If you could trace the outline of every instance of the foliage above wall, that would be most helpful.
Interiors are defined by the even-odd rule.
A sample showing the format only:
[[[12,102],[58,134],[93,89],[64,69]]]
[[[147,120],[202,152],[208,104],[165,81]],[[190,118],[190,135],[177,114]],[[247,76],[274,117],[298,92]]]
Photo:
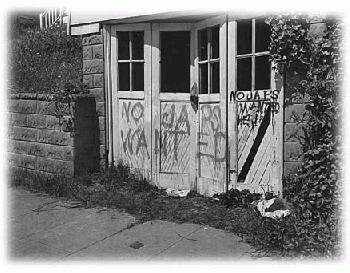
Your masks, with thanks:
[[[11,41],[10,47],[11,57],[9,72],[10,84],[10,91],[14,93],[22,92],[41,93],[57,93],[57,91],[67,89],[67,86],[74,86],[72,92],[79,92],[82,88],[82,47],[80,38],[67,35],[64,27],[56,27],[45,29],[27,29],[20,34],[22,35],[16,35]]]

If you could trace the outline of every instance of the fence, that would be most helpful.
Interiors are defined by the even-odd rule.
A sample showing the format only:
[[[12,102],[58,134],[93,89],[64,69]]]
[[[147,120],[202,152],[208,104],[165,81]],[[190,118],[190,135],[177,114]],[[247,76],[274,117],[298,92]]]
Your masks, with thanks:
[[[40,28],[47,28],[52,26],[53,25],[62,25],[65,23],[69,24],[69,13],[66,8],[50,8],[39,14],[40,20]]]

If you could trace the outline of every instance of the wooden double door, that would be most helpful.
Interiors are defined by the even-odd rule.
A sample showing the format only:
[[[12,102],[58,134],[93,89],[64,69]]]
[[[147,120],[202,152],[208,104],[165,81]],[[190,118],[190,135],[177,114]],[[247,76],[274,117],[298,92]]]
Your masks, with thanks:
[[[195,24],[153,24],[152,29],[152,63],[156,64],[152,69],[152,121],[154,134],[153,143],[155,148],[152,161],[154,180],[159,186],[183,189],[193,189],[200,193],[207,195],[225,191],[227,174],[227,122],[226,118],[227,108],[226,71],[226,19],[221,17]]]
[[[263,97],[263,94],[276,94],[271,91],[276,89],[273,76],[268,90],[258,92],[261,96],[255,102],[252,96],[254,90],[241,92],[237,87],[237,22],[225,16],[221,16],[195,23],[154,23],[111,26],[111,90],[110,94],[112,122],[113,159],[115,163],[122,160],[132,168],[141,172],[155,184],[163,188],[190,189],[206,195],[223,192],[232,187],[247,188],[253,191],[265,190],[267,185],[277,183],[273,177],[281,177],[281,159],[276,154],[280,133],[281,122],[280,117],[273,114],[266,100],[271,100],[274,96]],[[253,127],[244,121],[244,117],[254,115],[261,97],[260,117]],[[141,47],[136,43],[143,42]],[[280,190],[278,184],[275,189]],[[266,133],[260,134],[263,129]]]

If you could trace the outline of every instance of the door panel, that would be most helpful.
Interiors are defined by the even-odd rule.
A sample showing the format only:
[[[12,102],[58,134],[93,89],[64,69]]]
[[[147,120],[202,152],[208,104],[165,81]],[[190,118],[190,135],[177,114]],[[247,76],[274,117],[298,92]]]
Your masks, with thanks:
[[[226,159],[226,137],[224,132],[225,126],[225,122],[222,118],[222,111],[219,103],[203,103],[200,105],[199,118],[200,129],[198,136],[198,147],[199,173],[200,177],[220,181],[224,179]]]
[[[152,163],[153,167],[152,175],[153,179],[157,185],[163,188],[188,189],[195,190],[196,180],[196,168],[195,164],[196,156],[196,113],[191,103],[189,90],[193,83],[193,50],[191,50],[193,42],[193,37],[192,24],[153,24],[152,27],[152,89],[152,112],[153,140],[154,146]],[[189,61],[190,66],[188,78],[182,80],[189,83],[188,90],[175,90],[178,92],[169,92],[169,90],[161,90],[168,88],[172,90],[183,84],[173,86],[175,77],[179,81],[178,77],[181,73],[175,76],[162,74],[172,83],[172,88],[162,82],[161,67],[162,46],[161,41],[161,35],[164,30],[168,38],[174,33],[175,40],[182,36],[180,32],[185,31],[190,34]],[[162,48],[168,53],[166,63],[169,66],[172,53],[181,55],[177,48]],[[168,67],[162,73],[176,73],[176,65],[171,69]]]
[[[227,165],[228,161],[227,150],[227,101],[226,66],[226,36],[227,25],[225,17],[220,16],[200,22],[195,25],[196,35],[196,48],[201,48],[202,51],[200,59],[196,50],[196,69],[198,76],[200,67],[205,69],[208,68],[208,72],[196,77],[196,80],[199,87],[205,86],[205,90],[199,90],[198,98],[199,102],[197,117],[198,121],[197,132],[197,143],[198,147],[197,162],[198,169],[197,188],[198,192],[209,196],[226,191],[227,183]],[[219,70],[219,74],[216,76],[211,68],[218,64]],[[204,38],[201,38],[202,33],[207,33]],[[202,44],[203,41],[208,41],[208,45]],[[209,77],[203,81],[203,75]],[[213,29],[218,30],[218,34],[212,31]]]
[[[144,100],[137,100],[119,99],[118,102],[120,128],[120,144],[119,148],[120,154],[120,158],[127,164],[133,168],[141,170],[144,168],[146,162],[150,161],[150,140],[149,136],[147,137],[145,126],[145,104]]]
[[[176,101],[172,102],[160,102],[161,114],[161,119],[160,130],[161,134],[160,165],[160,172],[181,173],[190,173],[190,169],[191,153],[190,155],[192,137],[191,139],[191,130],[194,131],[193,125],[191,129],[191,121],[195,119],[194,113],[189,103]]]
[[[151,45],[150,24],[134,24],[132,25],[120,25],[111,27],[111,68],[112,90],[111,95],[112,113],[113,141],[113,155],[115,164],[121,161],[129,166],[132,170],[137,172],[148,178],[151,177],[151,97]],[[122,33],[123,38],[130,37],[129,44],[128,56],[123,56],[122,60],[118,60],[118,33]],[[143,87],[142,82],[138,81],[141,78],[139,73],[134,78],[133,69],[143,63]],[[143,32],[143,41],[140,39],[137,46],[131,43],[135,33],[139,34]],[[129,72],[126,76],[120,72],[120,66],[128,66]],[[138,49],[142,46],[143,51],[134,52],[134,48]],[[129,90],[124,90],[125,83],[127,83]],[[137,72],[142,74],[142,70]],[[142,52],[143,56],[138,53]]]
[[[248,189],[253,192],[264,192],[268,191],[281,192],[282,188],[282,164],[283,128],[283,85],[281,76],[275,74],[273,68],[270,75],[266,70],[256,69],[256,60],[263,55],[268,56],[268,52],[255,53],[255,39],[254,33],[257,29],[253,26],[252,40],[251,54],[244,56],[237,56],[237,52],[236,47],[238,38],[237,35],[237,22],[231,17],[228,24],[228,67],[230,98],[228,111],[229,115],[228,120],[230,144],[230,183],[229,188]],[[237,90],[237,59],[251,58],[252,62],[251,70],[240,73],[240,77],[245,77],[245,73],[253,76],[249,85],[251,84],[251,90],[247,91]],[[259,84],[255,79],[263,79],[271,79],[270,89],[256,90],[255,82]],[[255,19],[251,20],[253,25],[255,24]]]

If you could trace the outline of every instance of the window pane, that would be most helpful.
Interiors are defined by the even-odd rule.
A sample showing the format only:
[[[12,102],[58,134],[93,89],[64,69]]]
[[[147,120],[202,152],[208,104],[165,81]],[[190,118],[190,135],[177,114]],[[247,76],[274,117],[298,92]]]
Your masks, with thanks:
[[[190,92],[190,31],[177,31],[175,32],[161,32],[161,91],[168,92]]]
[[[237,60],[237,90],[240,91],[250,91],[251,89],[251,71],[252,63],[251,58],[243,58]]]
[[[264,22],[264,19],[257,19],[255,23],[255,35],[256,39],[255,43],[256,43],[255,47],[255,51],[258,52],[268,51],[270,49],[268,49],[270,41],[270,26]]]
[[[256,57],[255,62],[255,89],[257,90],[266,89],[270,89],[271,68],[271,66],[269,60],[269,56],[259,56],[261,57]]]
[[[128,60],[130,58],[129,51],[129,32],[117,32],[118,36],[118,59],[124,60]]]
[[[211,64],[211,93],[218,93],[220,92],[219,85],[219,62],[216,62]]]
[[[206,63],[204,64],[200,64],[199,67],[199,85],[200,93],[203,94],[207,94],[208,92],[208,64]]]
[[[199,31],[199,60],[206,60],[207,58],[207,44],[208,40],[207,33],[207,29],[204,29]]]
[[[132,46],[132,59],[135,60],[142,60],[144,57],[144,33],[142,32],[131,32]]]
[[[243,20],[237,22],[237,54],[244,54],[251,53],[252,51],[252,25],[251,20]]]
[[[212,53],[211,57],[212,59],[219,58],[219,27],[217,26],[218,27],[214,27],[210,30],[212,30],[212,39],[211,41]]]
[[[129,91],[130,89],[130,76],[129,63],[118,63],[118,78],[119,86],[118,90],[125,91]]]
[[[133,63],[132,66],[132,86],[134,91],[143,91],[144,89],[144,63]]]

